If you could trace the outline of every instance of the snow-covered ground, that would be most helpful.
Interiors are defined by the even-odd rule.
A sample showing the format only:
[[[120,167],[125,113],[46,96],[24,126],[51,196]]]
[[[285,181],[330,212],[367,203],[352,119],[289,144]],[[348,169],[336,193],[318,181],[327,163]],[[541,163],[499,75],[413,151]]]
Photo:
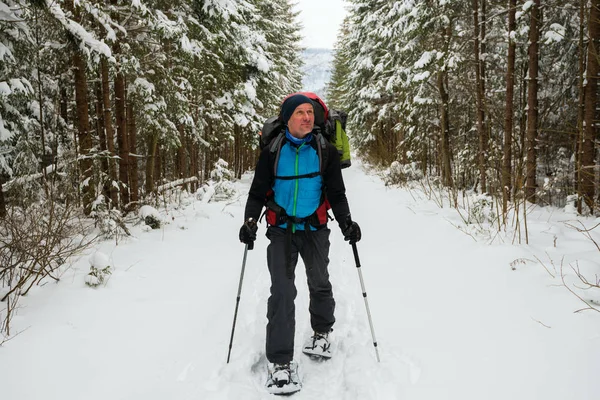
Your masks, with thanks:
[[[357,245],[382,362],[377,362],[351,247],[344,242],[337,226],[333,226],[330,272],[336,299],[335,358],[318,363],[300,354],[299,347],[309,334],[308,297],[302,263],[297,269],[298,284],[296,350],[304,387],[293,399],[522,400],[598,399],[600,390],[600,314],[594,311],[573,313],[585,305],[563,286],[559,271],[562,258],[568,284],[576,283],[570,265],[579,265],[593,280],[600,271],[600,251],[585,236],[564,224],[577,218],[558,210],[536,210],[528,216],[530,246],[503,244],[486,245],[484,240],[476,241],[455,227],[461,220],[453,209],[440,207],[405,190],[386,188],[378,177],[366,174],[358,164],[344,172],[353,217],[362,226],[363,240]],[[169,222],[163,229],[151,231],[134,226],[132,238],[121,242],[105,241],[96,249],[106,255],[114,269],[106,284],[93,290],[83,282],[90,266],[87,256],[63,274],[60,284],[48,283],[23,298],[12,331],[24,331],[0,347],[0,398],[4,400],[138,400],[271,399],[264,389],[266,365],[264,343],[269,277],[266,265],[264,226],[260,229],[255,249],[248,254],[231,362],[226,361],[244,247],[237,240],[250,175],[237,184],[241,195],[231,202],[207,203],[191,201],[187,208],[169,210],[165,217]],[[588,301],[600,298],[599,293],[582,293]],[[578,219],[591,227],[598,221]],[[592,236],[600,243],[598,229]]]

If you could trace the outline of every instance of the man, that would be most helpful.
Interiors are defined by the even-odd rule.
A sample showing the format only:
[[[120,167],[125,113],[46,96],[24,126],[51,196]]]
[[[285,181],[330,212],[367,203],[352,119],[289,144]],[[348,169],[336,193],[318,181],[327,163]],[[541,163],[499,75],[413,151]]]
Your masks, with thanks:
[[[259,157],[245,210],[245,222],[239,232],[240,241],[251,246],[256,238],[257,222],[265,202],[267,207],[267,237],[271,240],[267,250],[267,258],[271,279],[271,286],[267,312],[266,355],[269,362],[267,389],[274,393],[289,393],[300,389],[294,360],[295,309],[294,302],[297,292],[294,282],[294,270],[300,254],[305,265],[310,297],[310,321],[314,334],[303,348],[305,353],[326,358],[331,357],[329,334],[335,321],[334,314],[335,303],[327,267],[329,262],[330,232],[327,226],[327,208],[329,204],[346,240],[355,243],[361,239],[361,232],[357,223],[351,220],[340,164],[339,155],[335,147],[313,131],[314,123],[314,105],[309,98],[301,94],[292,94],[281,104],[280,117],[286,127],[285,133],[274,139],[277,143],[264,148]]]

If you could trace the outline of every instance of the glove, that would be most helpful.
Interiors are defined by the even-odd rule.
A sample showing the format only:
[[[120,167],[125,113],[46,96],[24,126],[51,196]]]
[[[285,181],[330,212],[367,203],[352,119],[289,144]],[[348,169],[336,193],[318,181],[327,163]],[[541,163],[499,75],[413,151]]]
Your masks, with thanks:
[[[253,248],[253,244],[257,237],[256,235],[258,228],[256,221],[252,218],[248,218],[250,219],[246,220],[240,229],[239,236],[240,242],[247,244],[249,246],[249,250]]]
[[[345,225],[342,229],[342,233],[344,236],[344,240],[348,241],[352,245],[360,241],[361,237],[361,231],[359,225],[355,222],[351,220],[349,215],[346,220]]]

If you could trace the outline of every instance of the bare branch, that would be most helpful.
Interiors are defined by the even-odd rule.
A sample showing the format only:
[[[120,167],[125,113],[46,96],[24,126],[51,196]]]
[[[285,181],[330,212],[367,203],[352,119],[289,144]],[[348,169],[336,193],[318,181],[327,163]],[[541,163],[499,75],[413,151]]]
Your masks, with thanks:
[[[576,310],[575,313],[576,313],[583,311],[592,310],[600,313],[600,309],[595,308],[592,304],[584,299],[578,294],[569,287],[565,281],[565,276],[563,272],[563,268],[561,263],[561,279],[564,287],[587,306],[587,307],[580,309]]]
[[[551,327],[545,324],[540,321],[535,319],[532,317],[531,317],[533,321],[534,321],[547,328],[551,329]]]

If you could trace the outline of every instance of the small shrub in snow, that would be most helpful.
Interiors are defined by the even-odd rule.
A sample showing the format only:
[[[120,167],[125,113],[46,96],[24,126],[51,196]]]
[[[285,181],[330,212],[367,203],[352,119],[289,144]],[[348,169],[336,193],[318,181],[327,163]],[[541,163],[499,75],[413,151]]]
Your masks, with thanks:
[[[590,209],[583,199],[580,199],[579,195],[575,194],[567,196],[564,211],[569,214],[579,215],[577,205],[579,200],[581,200],[581,215],[588,216],[592,214]]]
[[[394,161],[389,168],[385,173],[384,177],[384,181],[386,185],[394,185],[407,183],[409,181],[414,181],[422,179],[423,177],[422,171],[417,167],[416,163],[404,164],[399,163],[398,161]]]
[[[491,196],[485,195],[475,195],[473,201],[467,211],[468,211],[467,223],[472,224],[477,224],[492,223],[496,218],[496,214],[493,208],[493,200]]]
[[[90,271],[86,276],[85,281],[86,285],[92,287],[96,287],[100,285],[104,284],[107,276],[111,274],[111,268],[112,267],[108,266],[102,269],[99,269],[95,267],[91,266]]]
[[[114,238],[126,235],[131,235],[123,219],[121,211],[116,209],[109,209],[104,199],[104,196],[100,195],[92,205],[92,211],[91,215],[95,221],[95,226],[100,230],[101,234],[104,238]]]
[[[233,179],[235,175],[233,171],[227,169],[228,164],[225,160],[219,159],[214,165],[214,169],[210,172],[210,176],[211,180],[218,182],[223,181],[228,181]]]
[[[104,254],[100,252],[96,252],[89,260],[90,264],[90,272],[86,275],[85,280],[86,285],[92,287],[96,287],[100,285],[104,284],[107,278],[112,272],[112,268],[109,261],[108,257]]]
[[[210,201],[224,201],[232,198],[236,196],[237,191],[233,183],[229,181],[220,181],[215,186],[215,192]]]
[[[193,195],[186,190],[180,190],[178,194],[178,208],[184,208],[192,204],[193,200]]]
[[[201,187],[200,187],[196,193],[196,198],[200,201],[205,203],[223,201],[233,198],[237,195],[237,190],[232,182],[228,181],[215,182],[213,181],[208,181]]]
[[[79,216],[79,210],[74,207],[66,207],[58,201],[47,200],[29,205],[26,209],[14,206],[7,209],[7,215],[0,219],[0,304],[0,333],[10,334],[11,319],[14,311],[18,309],[18,299],[28,293],[30,289],[48,279],[58,280],[57,276],[93,244],[96,239],[93,235],[87,220],[82,220]],[[1,312],[4,306],[5,313]]]
[[[227,169],[228,164],[220,158],[215,164],[215,169],[210,172],[211,179],[202,186],[196,193],[197,199],[205,203],[223,201],[233,198],[237,195],[237,190],[231,180],[234,178],[234,172]]]
[[[162,225],[162,220],[158,211],[154,207],[147,205],[143,205],[138,212],[139,216],[144,223],[153,229],[159,229]]]
[[[158,229],[161,227],[161,223],[159,219],[152,215],[149,215],[144,218],[144,223],[153,229]]]
[[[215,192],[214,185],[214,183],[209,181],[198,188],[196,192],[196,196],[197,200],[207,203],[210,202],[211,199]]]
[[[571,195],[567,196],[566,201],[565,208],[564,206],[564,211],[569,214],[577,215],[577,206],[578,194],[573,194],[575,195]]]

